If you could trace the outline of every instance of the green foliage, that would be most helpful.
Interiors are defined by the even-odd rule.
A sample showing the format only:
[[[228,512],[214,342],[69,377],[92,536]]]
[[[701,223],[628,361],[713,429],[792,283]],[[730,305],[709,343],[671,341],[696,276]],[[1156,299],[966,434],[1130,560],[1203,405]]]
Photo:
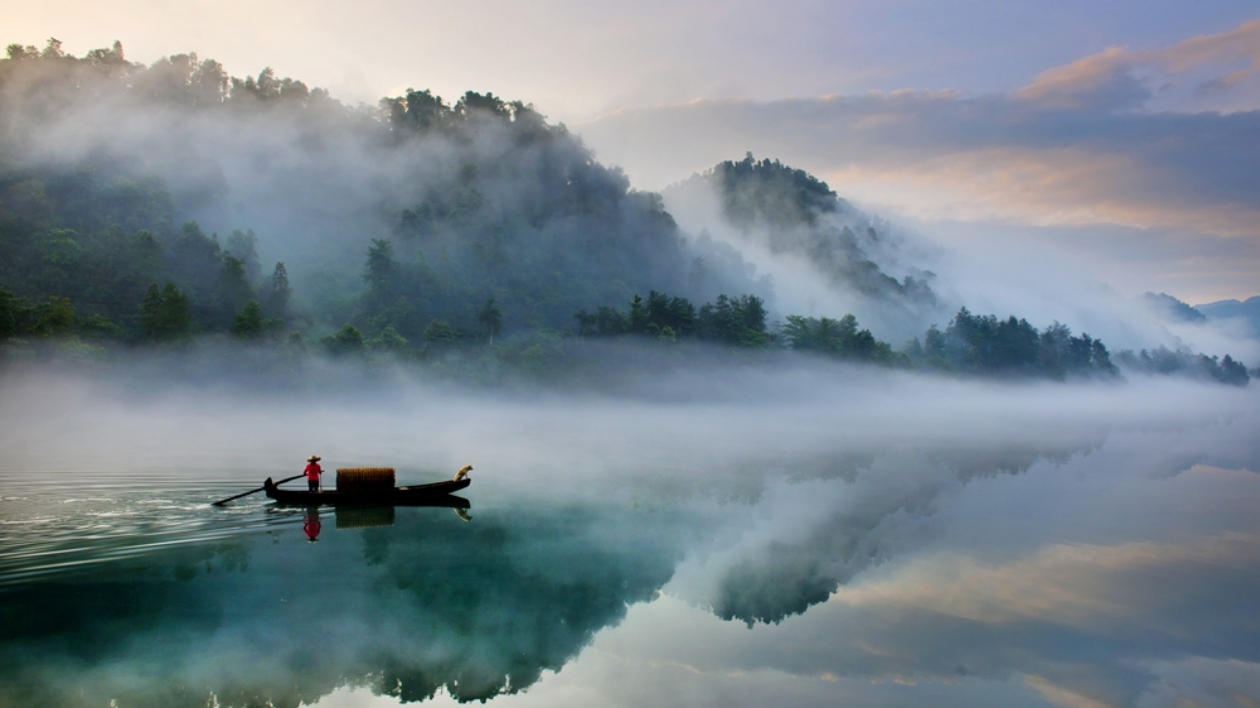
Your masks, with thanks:
[[[0,340],[7,339],[18,336],[25,329],[24,324],[29,315],[29,305],[6,289],[0,288]]]
[[[256,249],[258,238],[252,229],[244,230],[237,229],[228,237],[225,252],[240,261],[245,271],[246,276],[249,281],[256,281],[260,279],[261,275],[260,265]]]
[[[267,303],[271,311],[282,317],[287,313],[291,292],[287,271],[283,262],[277,262],[270,280],[270,287],[268,294]]]
[[[343,355],[358,354],[364,352],[364,339],[360,331],[350,324],[346,324],[333,335],[321,339],[321,343],[327,352],[333,355]]]
[[[424,330],[423,335],[424,341],[428,344],[438,346],[449,346],[458,343],[460,336],[459,332],[447,322],[435,319],[428,324]]]
[[[667,329],[672,331],[675,336],[691,337],[695,335],[699,328],[699,321],[695,307],[687,299],[675,296],[671,297],[653,290],[649,292],[646,304],[646,316],[648,322],[660,328],[662,332]]]
[[[1246,366],[1240,362],[1236,361],[1227,353],[1221,360],[1219,366],[1218,373],[1214,372],[1213,376],[1224,383],[1240,386],[1246,386],[1250,378]]]
[[[594,315],[580,309],[574,316],[578,323],[578,335],[583,336],[645,335],[661,341],[673,342],[680,338],[708,341],[738,347],[761,347],[772,340],[767,330],[767,315],[762,299],[752,295],[743,295],[737,298],[720,295],[715,302],[703,305],[698,311],[687,299],[650,290],[646,301],[639,295],[634,295],[625,314],[609,307],[600,307]]]
[[[788,228],[802,224],[813,224],[821,214],[835,212],[838,205],[836,194],[823,182],[802,170],[789,167],[776,160],[765,159],[758,161],[749,152],[740,162],[724,161],[713,169],[712,174],[723,186],[723,206],[733,224],[753,224],[761,222],[777,228]]]
[[[766,330],[766,314],[763,301],[758,297],[751,295],[743,295],[737,298],[730,298],[723,293],[714,303],[704,305],[700,308],[698,318],[700,339],[728,345],[747,347],[759,347],[769,342],[770,338]]]
[[[1096,376],[1111,377],[1119,374],[1104,344],[1086,334],[1075,337],[1065,325],[1055,322],[1040,333],[1025,320],[1011,316],[1003,321],[992,315],[974,315],[963,306],[943,333],[934,326],[927,331],[923,345],[917,347],[917,340],[905,351],[912,364],[933,368],[974,374],[1006,376],[1036,376],[1060,379],[1070,376]]]
[[[1148,350],[1144,349],[1136,353],[1131,350],[1121,351],[1116,357],[1125,368],[1149,374],[1170,375],[1183,375],[1195,378],[1207,379],[1238,386],[1246,386],[1251,378],[1244,364],[1235,360],[1228,354],[1220,359],[1184,350],[1173,351],[1162,346],[1156,349]]]
[[[393,249],[391,241],[384,239],[373,239],[369,249],[364,278],[373,290],[384,292],[389,290],[396,271],[396,266],[393,256]]]
[[[231,330],[233,335],[243,340],[258,340],[263,336],[266,330],[266,324],[263,319],[260,304],[256,301],[250,300],[235,317]]]
[[[177,341],[188,336],[191,332],[192,321],[189,312],[189,299],[172,283],[168,282],[160,291],[156,284],[151,284],[139,308],[139,313],[144,334],[148,339],[161,342]]]
[[[254,306],[259,307],[253,299],[253,290],[250,284],[246,273],[245,262],[231,255],[223,255],[220,277],[215,299],[219,308],[218,318],[225,320],[232,317],[249,303],[254,301]]]
[[[75,323],[75,309],[68,298],[52,296],[46,302],[36,305],[33,311],[35,322],[31,329],[31,333],[40,337],[51,337],[64,335],[70,332]]]
[[[125,334],[125,329],[100,314],[96,313],[80,319],[76,322],[75,331],[88,339],[105,341],[121,339]]]
[[[392,326],[386,326],[378,335],[368,342],[372,349],[377,350],[388,351],[396,353],[406,351],[408,340],[400,335]]]
[[[816,352],[840,359],[888,364],[896,359],[890,344],[877,340],[867,328],[859,330],[856,318],[851,314],[847,314],[839,321],[826,318],[808,318],[796,315],[788,316],[781,332],[791,348],[798,351]]]

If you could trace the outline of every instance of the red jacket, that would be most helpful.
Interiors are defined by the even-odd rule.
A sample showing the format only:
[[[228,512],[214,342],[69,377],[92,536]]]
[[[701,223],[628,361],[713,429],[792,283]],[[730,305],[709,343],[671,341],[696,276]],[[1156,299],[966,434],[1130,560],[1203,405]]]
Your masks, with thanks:
[[[310,481],[318,481],[322,472],[322,470],[318,464],[319,463],[311,462],[305,467],[304,472],[309,482]]]

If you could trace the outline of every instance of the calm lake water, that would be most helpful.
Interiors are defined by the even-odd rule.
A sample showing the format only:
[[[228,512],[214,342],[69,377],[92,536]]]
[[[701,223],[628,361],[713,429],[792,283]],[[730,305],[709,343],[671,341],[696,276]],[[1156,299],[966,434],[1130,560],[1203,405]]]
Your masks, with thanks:
[[[1260,706],[1260,395],[1257,390],[1163,381],[1102,385],[995,386],[856,372],[729,372],[646,382],[638,395],[485,394],[388,381],[370,390],[264,392],[241,386],[185,386],[25,372],[0,381],[0,706],[379,706],[487,701],[496,706],[686,705],[691,706]],[[327,466],[393,465],[402,484],[435,481],[471,462],[470,508],[303,509],[277,507],[259,493],[217,508],[209,502],[294,473],[315,452]]]

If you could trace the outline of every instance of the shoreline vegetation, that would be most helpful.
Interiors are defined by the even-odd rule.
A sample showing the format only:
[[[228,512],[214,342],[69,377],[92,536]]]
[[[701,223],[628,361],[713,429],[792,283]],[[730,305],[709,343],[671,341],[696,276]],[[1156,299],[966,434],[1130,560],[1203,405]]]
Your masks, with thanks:
[[[1190,376],[1244,387],[1251,375],[1240,361],[1162,347],[1112,353],[1103,342],[1056,322],[1039,328],[1021,317],[974,314],[964,307],[900,346],[879,340],[850,313],[827,318],[775,313],[772,287],[731,247],[682,234],[658,194],[634,191],[620,171],[603,166],[563,124],[551,125],[528,104],[469,91],[451,105],[424,89],[381,100],[376,107],[342,105],[323,91],[266,70],[244,80],[228,76],[219,63],[190,54],[166,57],[148,66],[126,61],[120,43],[74,59],[52,38],[44,49],[12,44],[0,64],[0,121],[9,129],[0,142],[0,364],[48,360],[108,361],[148,352],[185,353],[208,346],[284,369],[317,356],[345,362],[399,362],[460,379],[558,381],[589,375],[591,351],[610,352],[609,343],[633,343],[666,365],[709,351],[766,362],[785,350],[817,358],[890,368],[999,379],[1116,379],[1124,371]],[[365,152],[365,161],[398,160],[387,195],[375,197],[371,216],[286,247],[293,256],[267,267],[258,252],[277,253],[251,228],[234,228],[224,240],[200,224],[231,212],[226,185],[188,177],[179,165],[150,169],[131,152],[124,128],[81,154],[40,153],[41,130],[86,104],[115,120],[154,115],[195,136],[211,145],[237,125],[264,126],[317,164],[333,143]],[[837,285],[912,313],[941,312],[926,271],[891,275],[870,254],[883,236],[872,226],[857,230],[828,226],[833,216],[854,211],[823,183],[800,170],[750,156],[692,178],[690,187],[717,186],[728,218],[767,229],[775,251],[804,253]],[[330,195],[356,176],[331,175]],[[247,156],[256,147],[233,145]]]

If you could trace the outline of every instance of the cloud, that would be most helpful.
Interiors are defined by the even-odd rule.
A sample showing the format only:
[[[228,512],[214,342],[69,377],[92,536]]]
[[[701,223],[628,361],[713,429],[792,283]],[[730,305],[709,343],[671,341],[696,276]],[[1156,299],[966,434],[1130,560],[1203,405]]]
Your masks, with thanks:
[[[1247,22],[1228,32],[1194,37],[1157,51],[1135,51],[1114,47],[1042,73],[1034,81],[1017,92],[1018,97],[1045,108],[1064,109],[1131,109],[1154,108],[1183,111],[1212,111],[1233,112],[1260,108],[1260,20]]]
[[[849,197],[873,183],[869,196],[888,198],[897,188],[909,190],[899,205],[924,216],[1008,217],[1031,223],[1114,224],[1138,227],[1160,226],[1260,239],[1260,210],[1253,197],[1260,192],[1260,148],[1251,137],[1260,132],[1260,113],[1115,113],[1092,104],[1071,110],[1049,110],[1073,95],[1061,86],[1040,88],[1035,100],[1005,94],[966,98],[949,93],[905,92],[767,102],[711,101],[617,113],[577,128],[602,159],[622,166],[635,181],[657,186],[749,151],[775,157],[832,179]]]
[[[1128,108],[1141,105],[1151,94],[1140,81],[1127,72],[1132,55],[1122,49],[1113,47],[1101,53],[1080,59],[1066,66],[1047,70],[1032,83],[1017,92],[1020,98],[1048,107],[1063,109],[1076,109],[1090,107]]]
[[[1222,34],[1194,37],[1158,51],[1107,50],[1046,71],[1017,92],[968,95],[953,91],[897,91],[764,101],[710,100],[616,112],[576,127],[602,160],[622,166],[639,188],[658,188],[748,152],[775,158],[824,177],[841,195],[884,212],[931,220],[946,219],[1079,228],[1105,226],[1178,232],[1184,259],[1194,259],[1201,236],[1239,240],[1243,253],[1212,257],[1213,267],[1228,270],[1242,262],[1252,274],[1260,265],[1260,152],[1260,77],[1259,20]],[[1248,291],[1243,277],[1230,280],[1241,295]],[[1135,250],[1143,247],[1140,235],[1126,243]]]

